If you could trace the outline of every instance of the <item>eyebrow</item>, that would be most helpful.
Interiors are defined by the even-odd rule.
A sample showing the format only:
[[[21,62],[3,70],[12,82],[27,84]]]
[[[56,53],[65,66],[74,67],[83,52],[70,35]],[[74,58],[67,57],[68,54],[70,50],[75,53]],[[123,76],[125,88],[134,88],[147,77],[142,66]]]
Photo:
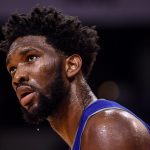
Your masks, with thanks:
[[[28,48],[25,48],[19,52],[19,55],[23,56],[27,54],[29,52],[36,49],[33,48],[31,47]]]
[[[34,50],[39,51],[41,51],[32,47],[28,47],[26,48],[25,48],[21,50],[20,49],[19,55],[24,56],[29,52]],[[8,57],[6,59],[6,65],[8,65],[10,63],[11,59],[8,53]]]

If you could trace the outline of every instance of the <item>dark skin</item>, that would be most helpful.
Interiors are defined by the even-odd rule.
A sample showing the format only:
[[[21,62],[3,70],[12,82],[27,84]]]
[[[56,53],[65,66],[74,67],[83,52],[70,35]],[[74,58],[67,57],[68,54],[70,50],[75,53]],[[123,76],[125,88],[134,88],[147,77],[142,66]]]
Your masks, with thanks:
[[[97,99],[89,87],[84,79],[81,69],[82,65],[82,60],[80,56],[76,54],[71,56],[67,57],[60,53],[49,44],[46,44],[45,37],[41,36],[24,36],[16,39],[12,44],[6,60],[8,70],[12,77],[12,85],[14,89],[19,100],[21,106],[25,108],[28,112],[32,112],[38,106],[39,98],[39,93],[44,94],[47,98],[51,97],[51,84],[54,78],[56,67],[57,69],[59,64],[62,68],[61,75],[64,81],[65,87],[69,92],[61,101],[61,104],[55,109],[55,114],[47,116],[47,119],[52,127],[62,138],[70,147],[72,147],[76,132],[82,112],[89,103],[94,101]],[[108,110],[98,113],[91,118],[88,121],[83,134],[81,143],[81,150],[139,150],[149,150],[150,146],[150,136],[147,130],[140,121],[130,114],[126,112],[121,110]],[[17,88],[19,84],[22,80],[27,83],[35,86],[38,90],[38,92],[26,87]],[[27,95],[24,95],[24,90],[27,91]]]

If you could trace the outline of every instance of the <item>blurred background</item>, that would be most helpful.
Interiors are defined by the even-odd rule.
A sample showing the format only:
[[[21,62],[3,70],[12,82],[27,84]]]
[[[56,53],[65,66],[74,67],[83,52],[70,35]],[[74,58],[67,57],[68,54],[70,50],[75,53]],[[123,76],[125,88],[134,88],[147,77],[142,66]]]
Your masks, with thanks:
[[[1,27],[7,20],[10,14],[17,11],[23,13],[29,12],[36,4],[40,4],[44,6],[51,5],[61,10],[68,15],[78,16],[83,23],[90,26],[95,25],[99,35],[100,35],[100,41],[101,49],[91,75],[88,82],[96,95],[100,98],[105,98],[116,101],[125,106],[131,110],[145,121],[150,123],[150,68],[150,0],[73,0],[32,0],[28,1],[12,0],[14,1],[6,0],[0,0],[0,41],[3,37],[1,31]],[[42,150],[67,150],[68,148],[66,144],[54,133],[47,122],[44,122],[37,126],[26,124],[22,118],[22,115],[14,93],[11,86],[11,80],[5,68],[5,61],[4,54],[0,51],[0,150]]]

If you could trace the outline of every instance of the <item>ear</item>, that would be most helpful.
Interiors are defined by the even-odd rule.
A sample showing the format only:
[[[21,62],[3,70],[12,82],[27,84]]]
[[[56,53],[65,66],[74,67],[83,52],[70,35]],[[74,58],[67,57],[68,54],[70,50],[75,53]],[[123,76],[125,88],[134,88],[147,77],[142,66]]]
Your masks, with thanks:
[[[72,55],[68,57],[67,57],[65,65],[65,69],[67,77],[69,78],[74,77],[77,73],[78,75],[78,73],[81,69],[82,65],[82,61],[81,57],[77,54],[73,54],[75,55]]]

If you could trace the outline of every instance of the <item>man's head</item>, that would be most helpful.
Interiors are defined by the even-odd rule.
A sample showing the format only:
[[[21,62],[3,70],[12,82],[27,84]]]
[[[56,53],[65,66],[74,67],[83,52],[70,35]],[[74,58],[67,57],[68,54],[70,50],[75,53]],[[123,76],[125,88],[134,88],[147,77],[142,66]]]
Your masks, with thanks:
[[[50,44],[55,48],[63,53],[68,56],[74,54],[79,54],[83,60],[82,71],[84,75],[84,78],[88,76],[94,63],[97,52],[99,50],[99,46],[97,42],[98,38],[97,32],[94,29],[94,27],[91,27],[83,26],[80,22],[77,17],[68,16],[63,14],[59,11],[53,8],[35,8],[31,13],[26,15],[24,14],[13,14],[3,28],[4,40],[1,44],[1,49],[6,52],[8,52],[10,46],[17,37],[22,37],[28,35],[42,35],[46,38],[46,42]]]
[[[25,111],[29,120],[32,120],[32,122],[39,122],[39,121],[47,118],[48,116],[53,114],[59,106],[63,99],[69,94],[70,80],[73,77],[80,71],[84,77],[87,77],[93,65],[99,47],[97,43],[97,39],[98,39],[96,31],[92,28],[86,27],[81,24],[77,18],[64,15],[58,11],[52,8],[47,9],[43,8],[44,9],[35,8],[31,14],[25,15],[20,15],[16,14],[11,17],[4,27],[3,31],[5,39],[1,44],[1,49],[7,52],[7,57],[6,61],[8,70],[12,77],[12,85],[23,108],[23,111]]]
[[[37,123],[42,120],[47,118],[49,115],[53,115],[63,100],[67,95],[69,91],[69,85],[66,79],[67,74],[66,70],[63,69],[65,66],[64,56],[60,53],[55,50],[52,46],[46,43],[45,37],[41,36],[33,36],[29,35],[29,36],[20,37],[15,40],[12,44],[9,52],[6,59],[7,69],[10,74],[12,78],[12,85],[15,91],[23,110],[25,119],[30,122]]]

